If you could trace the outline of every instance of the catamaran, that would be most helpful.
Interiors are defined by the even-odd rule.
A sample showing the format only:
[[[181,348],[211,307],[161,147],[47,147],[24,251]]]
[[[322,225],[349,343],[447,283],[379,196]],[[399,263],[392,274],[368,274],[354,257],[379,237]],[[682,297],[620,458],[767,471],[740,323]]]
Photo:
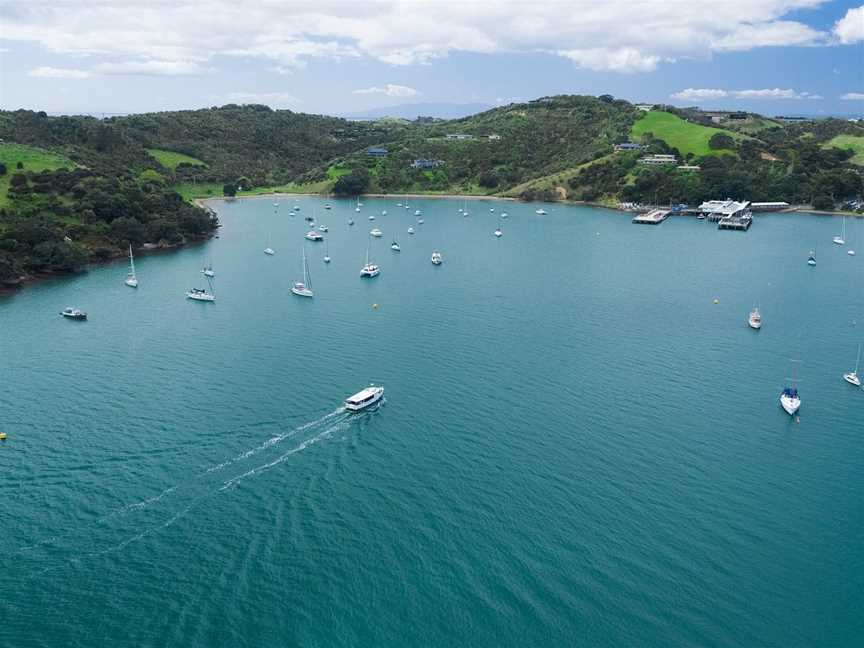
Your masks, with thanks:
[[[861,387],[861,380],[858,374],[858,370],[860,362],[861,352],[861,346],[859,343],[858,349],[855,368],[852,372],[843,374],[843,378],[849,383],[855,386]]]
[[[366,278],[371,278],[377,276],[380,272],[379,266],[374,263],[370,262],[369,257],[370,252],[371,238],[367,242],[366,261],[360,272],[360,276]]]
[[[748,325],[752,328],[756,330],[761,329],[762,325],[762,319],[758,307],[754,307],[754,308],[750,313],[748,319]]]
[[[305,254],[305,247],[304,245],[302,256],[302,267],[303,277],[301,281],[295,281],[291,289],[292,293],[299,296],[311,298],[314,294],[311,285],[311,281],[308,270],[308,266]]]
[[[842,219],[842,235],[833,237],[833,243],[839,245],[845,245],[846,228],[845,225],[846,219],[845,214]]]
[[[791,416],[795,416],[801,405],[801,400],[797,388],[797,373],[795,365],[797,361],[792,361],[793,367],[793,374],[790,387],[785,387],[781,393],[779,400],[782,408]]]
[[[124,284],[130,287],[137,288],[138,286],[138,282],[135,270],[133,252],[132,252],[131,243],[129,246],[129,251],[130,269]]]
[[[384,388],[373,384],[348,398],[344,402],[346,410],[356,412],[362,410],[380,401],[384,393]]]

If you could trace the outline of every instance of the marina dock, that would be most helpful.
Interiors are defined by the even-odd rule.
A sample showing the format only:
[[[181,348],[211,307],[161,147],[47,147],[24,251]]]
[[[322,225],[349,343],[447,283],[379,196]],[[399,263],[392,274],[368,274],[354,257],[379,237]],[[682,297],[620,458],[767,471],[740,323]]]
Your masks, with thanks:
[[[635,216],[632,220],[633,223],[638,224],[648,224],[657,225],[663,222],[670,214],[670,210],[655,209],[649,212]]]
[[[746,215],[734,216],[727,216],[719,220],[718,229],[725,230],[730,230],[747,231],[751,225],[753,219],[751,215],[745,214]]]

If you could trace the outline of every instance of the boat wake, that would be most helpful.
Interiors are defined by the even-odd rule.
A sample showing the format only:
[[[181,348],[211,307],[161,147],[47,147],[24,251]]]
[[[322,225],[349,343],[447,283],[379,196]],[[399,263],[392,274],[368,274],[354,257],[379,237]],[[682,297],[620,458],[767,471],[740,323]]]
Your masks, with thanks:
[[[122,550],[129,545],[167,528],[214,496],[230,490],[244,480],[267,471],[284,462],[290,457],[331,436],[335,433],[347,430],[356,418],[342,406],[316,419],[275,435],[258,444],[222,462],[213,465],[186,481],[175,484],[150,497],[124,505],[96,519],[96,523],[106,535],[114,531],[114,542],[100,542],[95,529],[78,528],[78,532],[86,535],[91,547],[90,551],[80,552],[82,543],[70,536],[75,534],[55,535],[17,549],[14,553],[19,554],[27,553],[37,561],[36,550],[41,548],[47,555],[39,563],[40,568],[33,575],[43,574],[88,557],[95,557]],[[243,463],[258,455],[270,453],[284,441],[295,437],[305,437],[302,441],[270,460],[214,483],[213,475],[220,471],[229,470],[232,465],[242,468]],[[62,559],[54,553],[65,545],[78,547],[77,553]],[[145,516],[137,524],[133,512]],[[117,543],[117,530],[126,538]]]

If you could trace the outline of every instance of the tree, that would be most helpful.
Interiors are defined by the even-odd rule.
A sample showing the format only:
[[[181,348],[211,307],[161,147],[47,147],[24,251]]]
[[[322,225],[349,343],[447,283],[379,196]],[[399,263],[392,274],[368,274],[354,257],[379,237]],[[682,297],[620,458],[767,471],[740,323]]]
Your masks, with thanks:
[[[493,171],[487,171],[482,173],[481,173],[478,180],[478,184],[483,187],[491,189],[497,187],[499,183],[499,179],[497,174]]]
[[[24,167],[24,165],[22,161],[18,161],[16,165],[16,168],[19,169],[23,169]]]
[[[812,205],[814,209],[826,211],[834,211],[834,202],[830,196],[824,195],[820,195],[813,198]]]
[[[235,197],[237,192],[237,184],[234,182],[228,182],[223,185],[223,195],[230,197]]]
[[[363,193],[368,187],[370,178],[368,171],[364,168],[354,169],[349,175],[341,176],[334,185],[333,189],[333,193],[337,195],[358,195]]]
[[[122,217],[114,220],[110,226],[110,236],[115,242],[131,244],[136,247],[145,242],[145,227],[135,218]]]
[[[724,133],[716,133],[709,139],[709,148],[714,149],[733,149],[735,146],[735,142],[732,137]]]
[[[5,176],[7,172],[7,168],[5,164],[1,162],[0,163],[0,176]]]

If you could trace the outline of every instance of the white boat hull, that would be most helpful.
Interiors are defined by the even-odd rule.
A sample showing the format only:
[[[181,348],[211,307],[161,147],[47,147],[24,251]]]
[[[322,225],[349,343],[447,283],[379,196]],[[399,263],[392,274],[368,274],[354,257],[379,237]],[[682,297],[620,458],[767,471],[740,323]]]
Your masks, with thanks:
[[[275,253],[275,251],[270,248],[266,248],[263,252],[267,255],[274,255]]]
[[[124,283],[128,286],[130,287],[137,288],[138,286],[138,280],[135,278],[127,278]]]
[[[187,292],[186,295],[188,299],[205,302],[215,302],[215,296],[211,294],[207,293],[201,293]]]
[[[310,298],[314,296],[313,291],[309,289],[304,287],[305,288],[292,287],[291,290],[292,293],[298,296]]]
[[[355,412],[361,411],[379,402],[383,397],[384,391],[384,387],[370,387],[345,400],[345,408],[350,411]]]
[[[794,398],[790,397],[783,393],[780,397],[780,402],[781,406],[790,416],[795,415],[800,408],[801,402],[799,398]]]
[[[861,381],[859,377],[856,372],[852,372],[843,375],[844,380],[851,384],[855,386],[861,386]]]

